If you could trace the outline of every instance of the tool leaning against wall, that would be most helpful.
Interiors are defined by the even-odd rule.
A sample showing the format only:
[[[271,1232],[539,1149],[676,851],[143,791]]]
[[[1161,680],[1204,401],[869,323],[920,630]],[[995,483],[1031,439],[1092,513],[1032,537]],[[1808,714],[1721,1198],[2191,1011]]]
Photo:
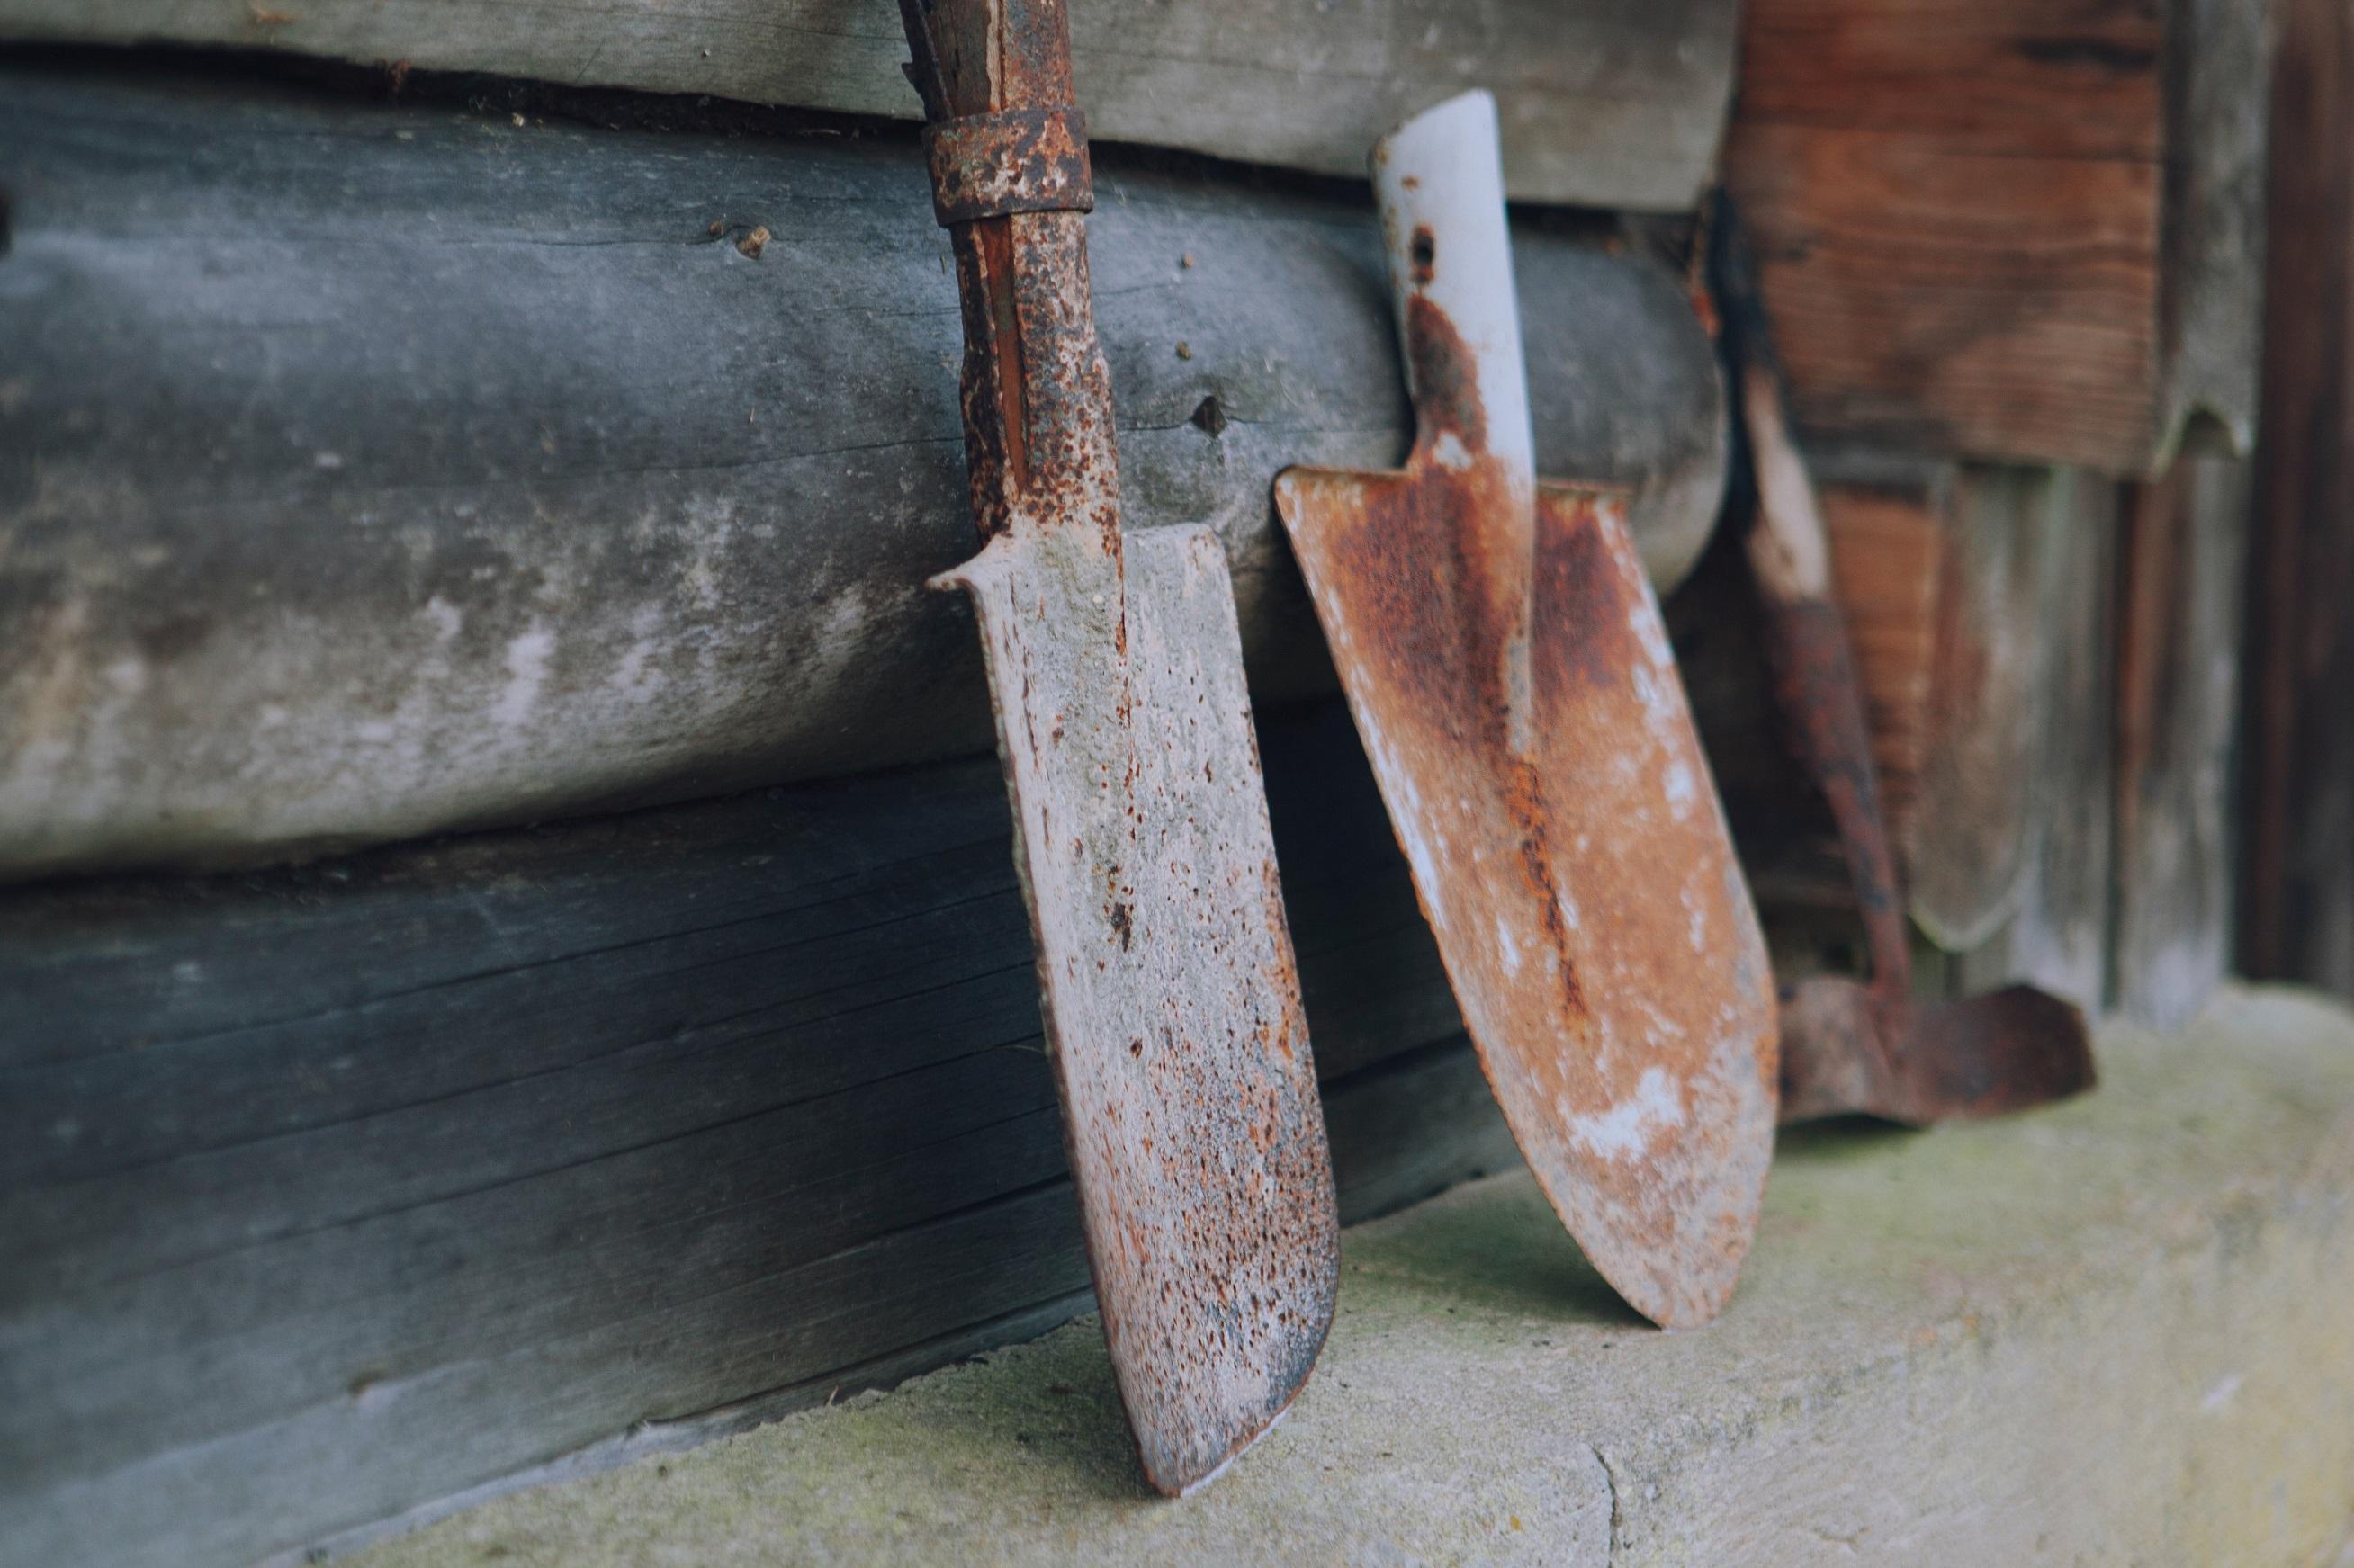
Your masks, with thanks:
[[[1537,483],[1492,98],[1471,92],[1423,113],[1378,143],[1373,162],[1418,433],[1404,471],[1376,473],[1291,468],[1275,484],[1280,510],[1464,1019],[1513,1135],[1555,1210],[1605,1278],[1638,1310],[1666,1327],[1707,1322],[1728,1300],[1755,1224],[1776,1121],[1775,998],[1763,939],[1653,599],[1614,494]]]
[[[1278,1418],[1305,1383],[1331,1321],[1338,1266],[1334,1182],[1275,863],[1225,555],[1210,529],[1168,526],[1122,537],[1109,376],[1093,327],[1083,215],[1093,203],[1084,120],[1071,101],[1066,22],[1059,0],[902,0],[938,220],[951,234],[966,339],[961,398],[971,498],[984,548],[935,584],[970,595],[982,638],[1068,1152],[1113,1368],[1148,1478],[1171,1495],[1203,1486]]]
[[[1710,215],[1706,247],[1737,424],[1755,493],[1755,518],[1744,541],[1763,605],[1777,705],[1799,758],[1831,806],[1864,925],[1872,975],[1868,984],[1836,976],[1808,978],[1796,987],[1783,1007],[1781,1092],[1786,1122],[1854,1112],[1914,1125],[2005,1114],[2085,1090],[2095,1081],[2086,1022],[2076,1007],[2033,986],[2017,985],[1971,998],[1920,1004],[1914,1001],[1905,900],[1882,815],[1861,695],[1843,619],[1832,598],[1829,546],[1809,475],[1786,424],[1782,381],[1732,199],[1720,194]]]

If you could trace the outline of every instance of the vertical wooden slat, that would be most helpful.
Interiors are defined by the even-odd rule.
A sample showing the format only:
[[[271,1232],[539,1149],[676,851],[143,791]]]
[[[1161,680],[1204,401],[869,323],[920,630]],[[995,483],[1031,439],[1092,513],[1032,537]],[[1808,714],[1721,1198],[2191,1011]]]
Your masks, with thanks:
[[[2128,491],[2120,576],[2115,707],[2117,848],[2115,1001],[2125,1013],[2168,1030],[2187,1022],[2230,966],[2233,894],[2230,789],[2237,713],[2241,594],[2249,465],[2220,456],[2185,456],[2161,480]]]
[[[2243,963],[2255,975],[2298,979],[2354,995],[2354,725],[2345,717],[2346,692],[2354,682],[2354,640],[2344,608],[2354,599],[2354,13],[2340,0],[2284,0],[2273,109],[2263,426],[2253,535]]]
[[[2039,717],[2046,700],[2041,689],[2050,626],[2041,603],[2053,567],[2055,472],[2050,469],[1967,464],[1958,476],[1946,524],[1950,565],[1938,612],[1929,726],[1909,869],[1911,907],[1916,922],[1941,948],[1958,953],[1982,943],[2016,909],[2027,870],[2026,850],[2041,760]]]
[[[2115,581],[2118,486],[2081,470],[2060,470],[2050,480],[2050,505],[2035,533],[2037,643],[2032,679],[2039,732],[2027,800],[2024,873],[2013,915],[1971,950],[1955,957],[1956,987],[1967,993],[2016,980],[2030,981],[2096,1012],[2106,999],[2113,853],[2111,597]]]

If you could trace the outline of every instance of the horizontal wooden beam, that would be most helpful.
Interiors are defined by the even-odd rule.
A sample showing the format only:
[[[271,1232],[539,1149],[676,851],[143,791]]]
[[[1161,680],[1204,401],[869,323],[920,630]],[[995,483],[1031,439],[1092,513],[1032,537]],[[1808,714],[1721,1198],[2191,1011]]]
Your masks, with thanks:
[[[1076,90],[1098,138],[1188,149],[1246,161],[1358,176],[1373,140],[1395,122],[1469,87],[1494,90],[1502,112],[1508,187],[1520,199],[1652,211],[1688,209],[1708,180],[1722,130],[1734,54],[1736,0],[1356,0],[1343,6],[1270,5],[1246,0],[1175,5],[1078,0],[1070,5]],[[267,6],[246,0],[0,0],[0,39],[118,44],[166,43],[288,51],[347,61],[471,72],[912,119],[920,110],[899,69],[907,48],[892,0],[552,0],[524,7],[498,0],[310,0]]]
[[[0,263],[0,878],[97,866],[250,860],[987,750],[991,735],[976,641],[962,601],[920,586],[974,548],[962,487],[956,292],[911,131],[848,137],[618,132],[433,105],[390,107],[279,84],[50,64],[0,70],[0,172],[14,237]],[[1288,189],[1105,154],[1090,228],[1098,313],[1119,402],[1124,498],[1131,524],[1211,522],[1229,548],[1256,697],[1264,705],[1331,690],[1331,674],[1268,498],[1287,463],[1392,464],[1411,432],[1371,200],[1354,188]],[[1724,469],[1722,401],[1711,350],[1672,273],[1585,244],[1575,226],[1529,222],[1516,239],[1541,464],[1552,474],[1629,483],[1648,562],[1663,584],[1680,577],[1712,524]]]
[[[2263,0],[2096,0],[2058,15],[2037,0],[1756,0],[1744,10],[1743,65],[1725,165],[1759,245],[1762,283],[1800,421],[1812,435],[2013,462],[2077,464],[2124,476],[2161,470],[2191,424],[2210,421],[2241,451],[2253,442],[2262,266],[2264,111],[2269,69]]]
[[[213,878],[64,882],[0,894],[0,1561],[243,1564],[655,1422],[703,1431],[1029,1335],[1088,1302],[999,771],[981,760],[375,853],[322,868]],[[1363,1217],[1514,1159],[1457,1020],[1438,959],[1346,715],[1334,702],[1262,726],[1272,815],[1346,1217]]]

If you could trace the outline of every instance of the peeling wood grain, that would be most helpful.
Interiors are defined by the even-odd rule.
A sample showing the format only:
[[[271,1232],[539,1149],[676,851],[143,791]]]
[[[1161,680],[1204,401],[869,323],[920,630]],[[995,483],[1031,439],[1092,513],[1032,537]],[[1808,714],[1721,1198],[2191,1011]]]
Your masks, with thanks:
[[[1075,86],[1100,139],[1175,146],[1241,160],[1356,176],[1371,140],[1402,118],[1471,86],[1495,90],[1504,112],[1511,193],[1524,199],[1645,210],[1688,209],[1708,179],[1723,125],[1734,56],[1734,0],[1349,0],[1345,5],[1133,5],[1096,0],[1071,6]],[[163,42],[292,51],[339,59],[719,97],[909,120],[915,100],[898,69],[905,53],[898,16],[889,0],[708,0],[688,8],[652,0],[555,0],[525,7],[493,0],[307,0],[260,23],[246,0],[0,0],[0,38],[111,44]]]

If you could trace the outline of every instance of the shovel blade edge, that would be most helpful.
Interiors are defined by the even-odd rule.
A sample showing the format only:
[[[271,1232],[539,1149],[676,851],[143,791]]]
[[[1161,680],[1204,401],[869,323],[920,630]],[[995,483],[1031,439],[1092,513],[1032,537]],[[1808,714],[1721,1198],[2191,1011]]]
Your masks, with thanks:
[[[1338,1274],[1337,1217],[1330,1155],[1277,872],[1226,564],[1214,534],[1182,526],[1133,534],[1113,551],[1083,537],[1015,529],[942,581],[970,595],[982,637],[1016,830],[1015,857],[1032,916],[1045,1032],[1064,1112],[1066,1142],[1113,1368],[1148,1479],[1170,1496],[1198,1489],[1273,1425],[1305,1383],[1331,1324]]]
[[[1776,1009],[1762,935],[1688,711],[1659,615],[1614,495],[1541,485],[1532,523],[1495,515],[1500,493],[1474,462],[1450,466],[1417,455],[1416,468],[1381,475],[1294,468],[1278,478],[1276,497],[1465,1021],[1511,1130],[1554,1209],[1600,1273],[1636,1309],[1665,1327],[1707,1322],[1728,1300],[1755,1224],[1776,1124]]]

